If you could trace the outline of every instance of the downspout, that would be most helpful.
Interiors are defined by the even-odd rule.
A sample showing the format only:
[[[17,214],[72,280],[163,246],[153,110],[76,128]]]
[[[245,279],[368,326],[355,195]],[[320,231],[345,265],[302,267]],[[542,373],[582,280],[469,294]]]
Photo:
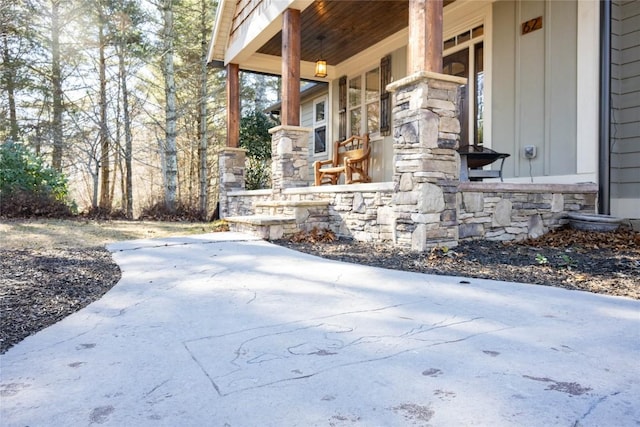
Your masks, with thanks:
[[[598,208],[598,213],[603,214],[610,214],[610,137],[611,115],[611,0],[602,0],[600,3],[600,27],[601,31],[600,38],[600,81],[599,96],[600,100],[599,119],[599,156],[598,183],[599,187]]]

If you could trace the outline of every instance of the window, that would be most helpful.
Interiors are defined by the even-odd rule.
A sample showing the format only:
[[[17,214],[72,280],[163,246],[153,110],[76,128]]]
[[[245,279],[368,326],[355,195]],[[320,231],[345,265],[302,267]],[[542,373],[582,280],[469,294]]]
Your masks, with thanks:
[[[327,106],[327,98],[323,97],[314,101],[313,110],[314,147],[314,154],[322,153],[326,152],[326,128]]]
[[[380,71],[378,67],[361,75],[349,79],[348,88],[348,123],[349,135],[361,135],[367,133],[372,134],[379,133],[380,129]]]
[[[484,56],[483,41],[484,27],[481,25],[449,39],[444,42],[445,54],[443,61],[443,73],[468,78],[468,85],[464,87],[460,103],[461,144],[475,144],[482,145],[484,141],[483,135],[484,119],[485,114],[484,107]]]

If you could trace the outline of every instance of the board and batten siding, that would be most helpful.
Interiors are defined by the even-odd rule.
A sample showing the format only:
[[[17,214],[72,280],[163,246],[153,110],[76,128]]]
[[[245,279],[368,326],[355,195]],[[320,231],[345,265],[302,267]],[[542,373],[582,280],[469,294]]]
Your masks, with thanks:
[[[569,1],[502,1],[493,3],[492,64],[493,75],[492,112],[492,149],[512,155],[504,163],[504,177],[533,177],[534,183],[537,177],[571,175],[578,173],[576,167],[578,143],[576,133],[577,121],[577,54],[577,2]],[[541,29],[522,35],[520,29],[522,23],[541,16],[544,24]],[[521,154],[526,145],[534,145],[538,155],[530,163]]]
[[[640,1],[614,0],[612,4],[612,82],[611,87],[612,97],[611,158],[611,210],[614,215],[630,218],[640,218]]]

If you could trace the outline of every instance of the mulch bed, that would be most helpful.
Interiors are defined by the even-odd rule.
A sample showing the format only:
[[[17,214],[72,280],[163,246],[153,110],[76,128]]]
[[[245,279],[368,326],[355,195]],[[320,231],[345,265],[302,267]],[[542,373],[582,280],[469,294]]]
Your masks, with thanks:
[[[427,253],[416,253],[387,246],[337,239],[331,232],[311,233],[296,236],[293,240],[274,242],[287,247],[331,259],[371,266],[432,274],[460,276],[539,284],[640,299],[640,234],[627,230],[614,233],[588,233],[571,230],[563,230],[545,235],[541,239],[512,243],[481,241],[465,242],[454,248],[437,248]],[[120,279],[120,271],[107,250],[101,247],[41,250],[0,250],[0,354],[26,337],[58,321],[98,299]]]
[[[60,320],[96,300],[114,286],[120,278],[121,272],[106,249],[101,247],[88,248],[55,249],[43,250],[0,250],[0,354],[26,337]]]
[[[341,239],[334,240],[331,233],[310,233],[297,235],[291,240],[284,240],[275,243],[303,252],[331,259],[364,265],[430,274],[479,278],[544,285],[640,299],[640,234],[625,229],[614,233],[596,233],[564,229],[546,234],[540,238],[508,243],[480,240],[463,242],[455,248],[435,248],[427,253],[418,253],[387,246]]]

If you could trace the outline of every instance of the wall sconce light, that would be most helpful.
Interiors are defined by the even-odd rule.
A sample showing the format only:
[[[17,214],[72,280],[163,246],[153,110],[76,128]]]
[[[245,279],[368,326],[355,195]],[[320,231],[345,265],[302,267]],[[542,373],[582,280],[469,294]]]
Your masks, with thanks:
[[[315,77],[324,78],[327,76],[327,61],[323,59],[319,59],[316,61],[315,68]],[[320,42],[320,58],[322,58],[323,49],[322,47],[322,43],[324,39],[324,36],[318,36],[318,38],[317,38]]]

